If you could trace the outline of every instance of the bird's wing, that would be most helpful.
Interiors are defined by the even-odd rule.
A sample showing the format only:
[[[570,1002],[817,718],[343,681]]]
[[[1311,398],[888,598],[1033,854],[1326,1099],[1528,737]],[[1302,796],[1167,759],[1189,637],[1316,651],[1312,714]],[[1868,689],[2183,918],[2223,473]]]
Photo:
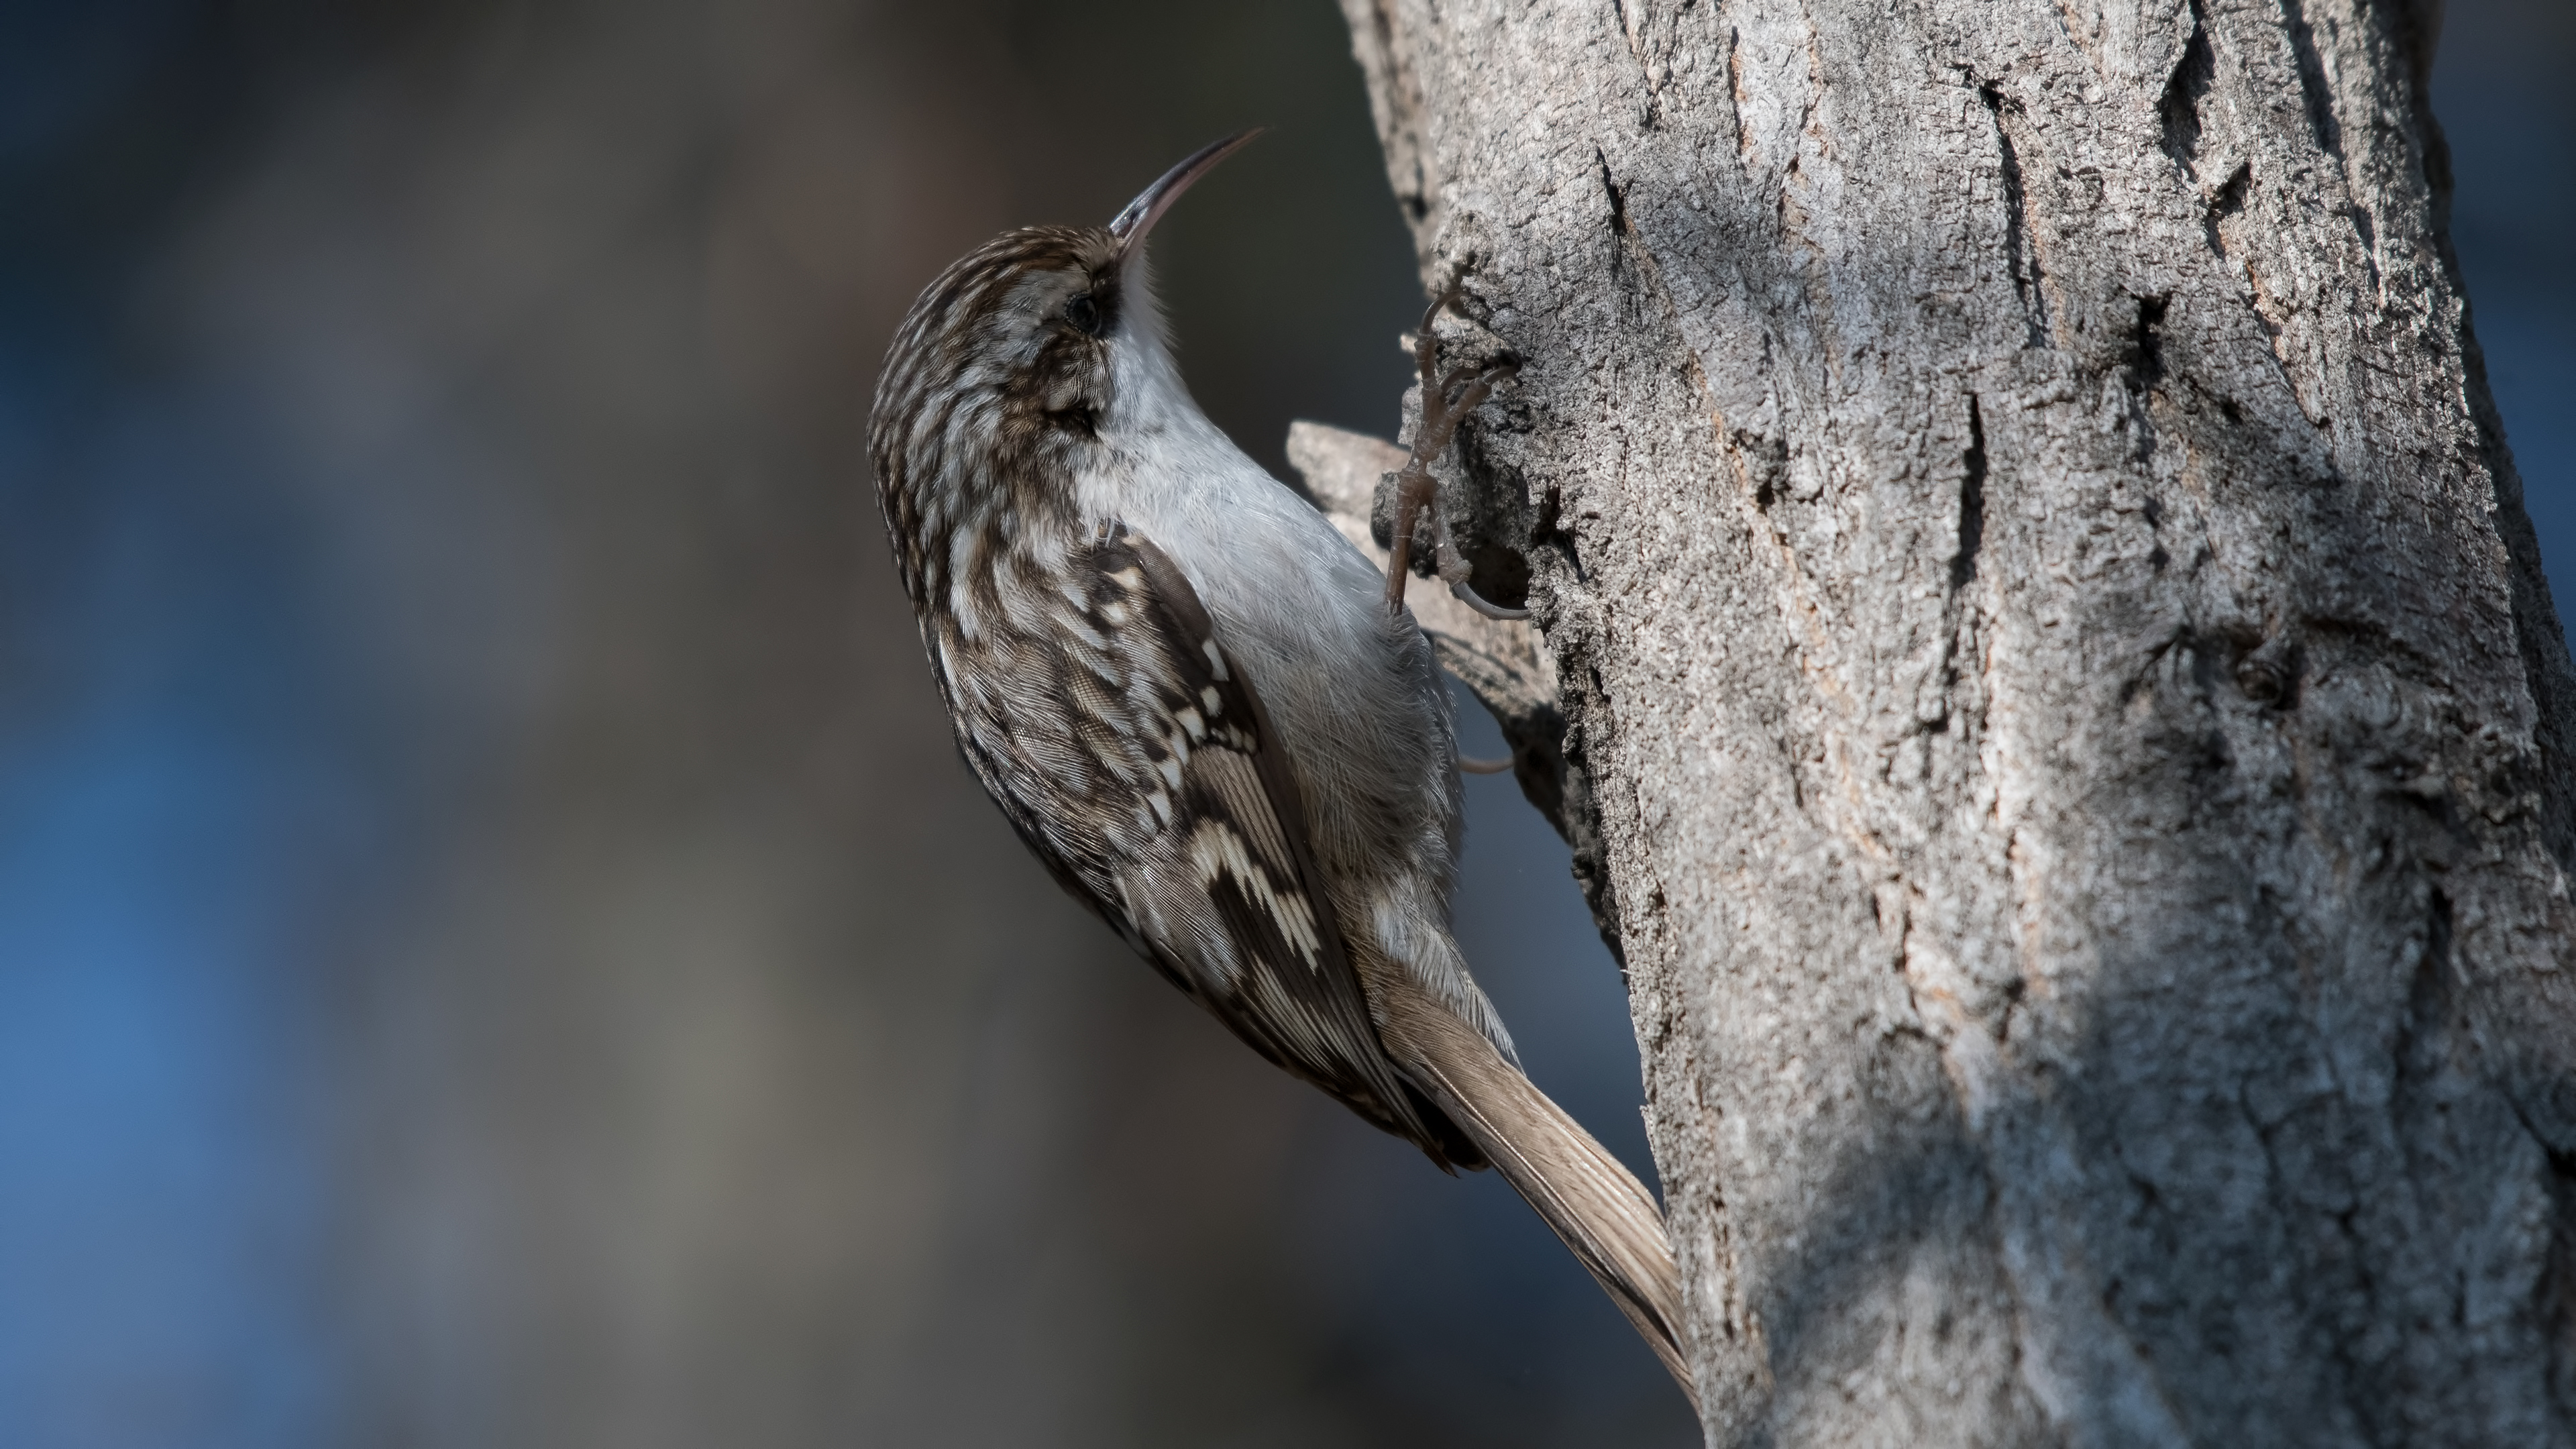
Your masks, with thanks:
[[[1004,727],[965,732],[969,758],[1039,856],[1181,987],[1269,1059],[1446,1161],[1462,1156],[1463,1142],[1389,1063],[1309,847],[1303,796],[1255,690],[1219,641],[1210,615],[1185,575],[1156,544],[1123,526],[1111,527],[1074,560],[1076,585],[1046,602],[1060,617],[1022,634],[1017,676],[996,688],[1049,694],[999,710]]]
[[[1497,1167],[1575,1252],[1697,1402],[1681,1331],[1679,1276],[1661,1215],[1646,1189],[1474,1027],[1398,971],[1378,985],[1384,1025],[1373,1017],[1307,844],[1304,801],[1274,729],[1186,576],[1150,541],[1119,527],[1087,546],[1061,593],[1044,597],[1045,616],[1008,620],[995,594],[974,642],[988,666],[949,685],[969,760],[1040,858],[1173,979],[1264,1055],[1448,1164]]]

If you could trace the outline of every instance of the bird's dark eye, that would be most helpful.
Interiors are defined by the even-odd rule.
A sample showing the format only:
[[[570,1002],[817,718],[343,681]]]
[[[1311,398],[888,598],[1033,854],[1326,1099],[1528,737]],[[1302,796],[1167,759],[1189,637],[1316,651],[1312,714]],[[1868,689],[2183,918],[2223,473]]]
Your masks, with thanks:
[[[1064,305],[1063,314],[1066,323],[1084,335],[1096,337],[1100,335],[1103,321],[1101,311],[1093,295],[1086,292],[1074,296]]]

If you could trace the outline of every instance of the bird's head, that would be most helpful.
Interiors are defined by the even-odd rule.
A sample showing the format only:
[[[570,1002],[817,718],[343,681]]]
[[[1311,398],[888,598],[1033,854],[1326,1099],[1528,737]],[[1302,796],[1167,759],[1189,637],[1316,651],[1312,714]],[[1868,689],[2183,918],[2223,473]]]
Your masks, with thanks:
[[[1131,391],[1147,378],[1164,375],[1164,343],[1142,263],[1147,236],[1187,188],[1259,133],[1246,131],[1206,146],[1167,171],[1104,227],[1030,227],[1008,232],[967,254],[931,283],[916,301],[891,347],[877,402],[877,427],[922,407],[973,409],[968,419],[1035,448],[1098,438],[1120,405],[1122,379]]]

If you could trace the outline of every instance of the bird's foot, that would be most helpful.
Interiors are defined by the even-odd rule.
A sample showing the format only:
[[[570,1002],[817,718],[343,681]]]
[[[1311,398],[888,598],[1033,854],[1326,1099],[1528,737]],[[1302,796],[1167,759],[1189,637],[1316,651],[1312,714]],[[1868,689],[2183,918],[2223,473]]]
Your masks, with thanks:
[[[1427,512],[1437,570],[1455,597],[1491,619],[1528,619],[1530,611],[1501,608],[1484,600],[1468,585],[1468,566],[1452,545],[1436,502],[1438,486],[1429,469],[1453,441],[1459,423],[1483,403],[1495,387],[1512,375],[1518,365],[1511,361],[1439,369],[1434,324],[1439,314],[1455,302],[1459,291],[1453,283],[1425,313],[1414,346],[1420,382],[1421,415],[1407,463],[1396,477],[1397,496],[1391,533],[1387,599],[1389,614],[1401,612],[1417,523]]]

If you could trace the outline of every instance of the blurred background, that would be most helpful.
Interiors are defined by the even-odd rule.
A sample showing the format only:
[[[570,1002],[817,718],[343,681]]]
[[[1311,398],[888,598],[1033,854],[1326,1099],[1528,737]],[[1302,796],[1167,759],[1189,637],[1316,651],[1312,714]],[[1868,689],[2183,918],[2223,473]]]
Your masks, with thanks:
[[[862,453],[874,367],[902,308],[946,260],[1009,224],[1104,219],[1174,158],[1241,124],[1276,126],[1157,230],[1159,272],[1193,385],[1213,417],[1273,468],[1295,416],[1392,434],[1418,293],[1338,11],[1326,0],[1250,5],[418,0],[0,0],[0,1443],[12,1446],[1685,1445],[1695,1438],[1679,1396],[1581,1271],[1490,1173],[1455,1181],[1247,1053],[1055,890],[958,764],[886,556]],[[2576,279],[2576,16],[2558,0],[2452,0],[2436,93],[2460,176],[2455,227],[2490,368],[2563,601],[2576,599]],[[1541,1082],[1650,1178],[1622,992],[1549,832],[1504,780],[1474,779],[1460,931]]]

